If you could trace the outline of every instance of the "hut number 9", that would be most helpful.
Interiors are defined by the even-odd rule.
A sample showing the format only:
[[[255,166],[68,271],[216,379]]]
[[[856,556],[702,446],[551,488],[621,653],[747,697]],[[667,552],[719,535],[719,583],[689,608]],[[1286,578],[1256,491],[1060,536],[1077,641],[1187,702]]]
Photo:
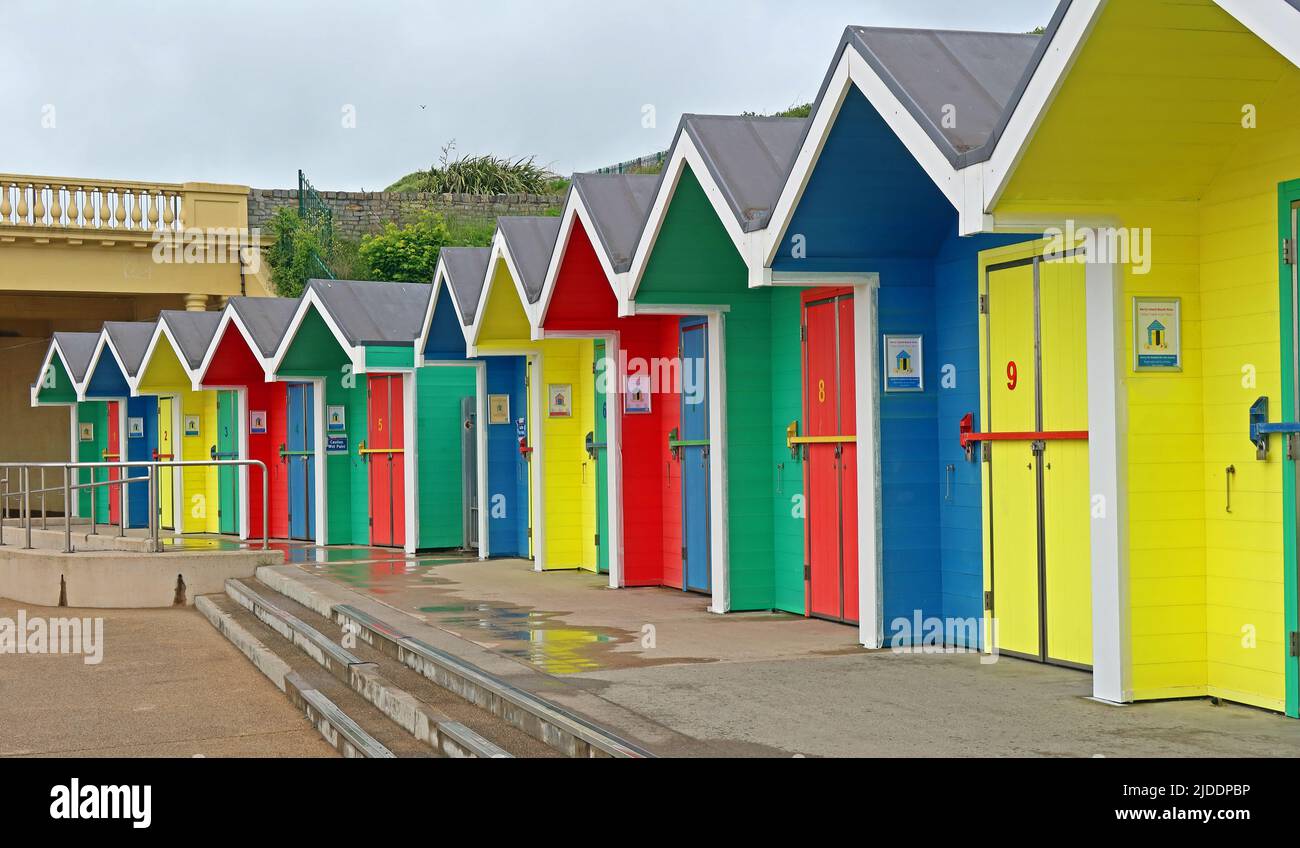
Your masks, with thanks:
[[[826,399],[825,382],[824,378],[823,380],[819,380],[818,389],[818,396],[819,402],[824,403]]]
[[[1012,391],[1016,390],[1018,383],[1018,366],[1014,360],[1008,362],[1006,367],[1007,383],[1008,389]]]

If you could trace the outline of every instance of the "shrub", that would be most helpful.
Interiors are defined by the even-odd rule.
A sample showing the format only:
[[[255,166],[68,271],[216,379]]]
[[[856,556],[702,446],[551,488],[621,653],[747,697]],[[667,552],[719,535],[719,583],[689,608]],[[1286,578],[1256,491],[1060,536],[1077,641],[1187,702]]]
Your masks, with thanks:
[[[272,284],[277,295],[283,297],[299,297],[308,279],[323,276],[319,265],[321,253],[323,249],[319,233],[299,218],[296,209],[285,207],[278,210],[268,223],[273,240],[267,257],[271,273]]]
[[[442,215],[435,213],[425,213],[414,223],[401,227],[389,221],[380,233],[363,237],[358,250],[359,257],[369,271],[369,279],[408,282],[431,282],[440,249],[451,242],[451,234]]]

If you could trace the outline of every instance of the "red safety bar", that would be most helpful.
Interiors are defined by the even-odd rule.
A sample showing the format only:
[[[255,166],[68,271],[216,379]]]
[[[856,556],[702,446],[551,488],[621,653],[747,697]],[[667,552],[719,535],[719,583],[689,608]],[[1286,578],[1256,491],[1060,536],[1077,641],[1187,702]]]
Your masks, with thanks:
[[[973,414],[967,413],[960,422],[960,443],[963,449],[969,450],[975,442],[1011,441],[1076,441],[1088,439],[1088,431],[1052,431],[973,433]]]

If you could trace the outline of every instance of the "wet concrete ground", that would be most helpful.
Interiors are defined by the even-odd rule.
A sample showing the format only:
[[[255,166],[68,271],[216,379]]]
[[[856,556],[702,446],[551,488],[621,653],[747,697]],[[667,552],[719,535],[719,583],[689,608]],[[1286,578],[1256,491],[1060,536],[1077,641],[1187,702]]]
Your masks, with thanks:
[[[342,553],[299,562],[299,567],[419,617],[433,625],[700,741],[701,750],[763,756],[1300,756],[1300,722],[1254,709],[1200,700],[1113,706],[1092,701],[1088,674],[1006,658],[988,666],[973,655],[904,655],[860,649],[854,628],[782,614],[710,615],[705,597],[666,589],[609,590],[605,577],[579,572],[533,572],[529,563],[517,560],[481,562],[451,556],[350,559]]]
[[[322,757],[338,755],[275,686],[193,608],[138,610],[84,610],[37,607],[0,599],[0,617],[15,621],[21,608],[30,622],[35,617],[99,617],[103,619],[102,662],[88,666],[80,655],[0,654],[0,757],[31,756],[88,757]]]

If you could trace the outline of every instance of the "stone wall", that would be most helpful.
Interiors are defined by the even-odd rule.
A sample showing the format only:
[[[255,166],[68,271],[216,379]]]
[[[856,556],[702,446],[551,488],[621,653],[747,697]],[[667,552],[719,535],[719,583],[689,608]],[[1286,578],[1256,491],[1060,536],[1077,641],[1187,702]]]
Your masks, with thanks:
[[[320,195],[332,209],[336,235],[355,240],[365,234],[380,231],[386,222],[409,223],[425,211],[439,211],[451,218],[490,219],[507,215],[536,215],[563,208],[564,196],[523,195],[478,195],[378,192],[345,192],[323,191]],[[280,207],[297,208],[298,193],[296,189],[255,189],[250,190],[248,202],[249,227],[263,227]]]

